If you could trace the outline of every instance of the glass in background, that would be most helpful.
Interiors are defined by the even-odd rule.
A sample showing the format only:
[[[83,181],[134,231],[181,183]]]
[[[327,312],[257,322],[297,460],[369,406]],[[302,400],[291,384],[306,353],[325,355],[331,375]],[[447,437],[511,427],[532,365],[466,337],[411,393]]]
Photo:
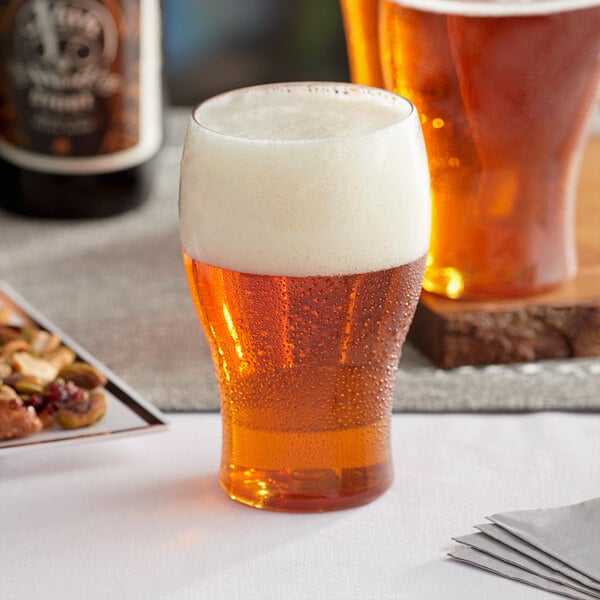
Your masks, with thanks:
[[[342,1],[353,78],[358,84],[382,77],[385,87],[409,98],[419,109],[428,151],[432,180],[433,202],[432,237],[424,288],[452,298],[519,296],[541,292],[574,277],[577,267],[574,224],[575,196],[582,152],[596,110],[600,75],[600,4],[597,0],[513,2],[438,0],[423,2],[412,0]],[[360,5],[361,15],[352,14]],[[365,19],[360,28],[357,19]]]

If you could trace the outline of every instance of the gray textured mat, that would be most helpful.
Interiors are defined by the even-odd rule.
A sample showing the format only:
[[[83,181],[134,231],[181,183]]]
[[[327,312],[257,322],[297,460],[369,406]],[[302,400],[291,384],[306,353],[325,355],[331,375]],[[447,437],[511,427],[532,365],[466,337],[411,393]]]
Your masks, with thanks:
[[[32,304],[158,407],[167,410],[215,410],[218,406],[218,397],[210,360],[188,293],[180,254],[177,224],[177,203],[179,164],[187,111],[172,111],[167,118],[167,141],[157,163],[155,187],[149,202],[138,211],[101,221],[53,222],[22,218],[0,212],[0,275]],[[511,366],[465,367],[452,371],[436,370],[419,352],[406,346],[396,388],[395,411],[437,411],[600,410],[600,358],[543,362]]]

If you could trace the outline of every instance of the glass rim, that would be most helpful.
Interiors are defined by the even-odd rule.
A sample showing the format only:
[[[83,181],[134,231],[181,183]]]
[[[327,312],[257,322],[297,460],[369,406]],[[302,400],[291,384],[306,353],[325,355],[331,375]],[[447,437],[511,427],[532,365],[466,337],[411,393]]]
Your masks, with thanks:
[[[404,8],[417,9],[424,12],[442,13],[467,17],[515,17],[540,16],[572,12],[596,7],[600,7],[600,0],[468,0],[391,0],[396,4]]]
[[[417,110],[414,104],[405,97],[391,91],[375,87],[356,84],[349,82],[317,81],[292,81],[284,82],[266,83],[235,88],[209,97],[196,104],[191,111],[191,122],[201,129],[219,137],[237,140],[250,143],[295,144],[301,144],[322,143],[328,141],[341,140],[345,138],[364,137],[409,123],[418,121]],[[328,88],[333,89],[335,94],[337,88],[349,91],[356,90],[361,90],[365,93],[372,93],[375,97],[388,98],[393,103],[402,104],[409,110],[404,114],[399,116],[398,120],[390,124],[369,131],[326,136],[318,138],[294,139],[275,139],[271,137],[255,138],[215,130],[201,122],[197,115],[198,111],[206,104],[227,96],[261,90],[293,88],[302,88],[306,89],[315,88],[323,89]]]

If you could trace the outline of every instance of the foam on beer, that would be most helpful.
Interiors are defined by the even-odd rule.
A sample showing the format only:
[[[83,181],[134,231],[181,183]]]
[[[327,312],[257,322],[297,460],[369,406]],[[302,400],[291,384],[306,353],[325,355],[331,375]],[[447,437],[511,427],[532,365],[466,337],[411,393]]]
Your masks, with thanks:
[[[227,269],[256,274],[302,276],[355,274],[400,266],[423,256],[428,251],[430,212],[429,178],[424,147],[416,113],[407,101],[388,92],[346,84],[283,84],[243,89],[211,99],[197,108],[189,125],[182,163],[180,202],[181,241],[184,252],[202,262]]]
[[[600,0],[394,0],[398,4],[423,11],[470,16],[491,16],[496,17],[526,15],[538,15],[570,11],[596,6],[600,6]]]

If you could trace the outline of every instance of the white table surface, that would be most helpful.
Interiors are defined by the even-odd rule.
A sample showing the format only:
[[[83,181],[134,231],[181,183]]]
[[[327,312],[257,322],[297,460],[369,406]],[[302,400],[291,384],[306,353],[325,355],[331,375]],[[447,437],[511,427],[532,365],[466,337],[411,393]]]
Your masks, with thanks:
[[[290,514],[261,511],[234,503],[221,491],[216,478],[220,448],[220,417],[216,413],[168,415],[171,424],[167,431],[77,446],[48,448],[22,453],[0,454],[0,599],[37,599],[185,598],[190,599],[305,599],[532,600],[559,597],[446,559],[451,536],[468,533],[489,514],[500,511],[557,506],[600,496],[600,414],[543,413],[508,415],[446,414],[399,414],[393,416],[393,450],[396,477],[392,488],[374,503],[357,509],[321,514]]]

